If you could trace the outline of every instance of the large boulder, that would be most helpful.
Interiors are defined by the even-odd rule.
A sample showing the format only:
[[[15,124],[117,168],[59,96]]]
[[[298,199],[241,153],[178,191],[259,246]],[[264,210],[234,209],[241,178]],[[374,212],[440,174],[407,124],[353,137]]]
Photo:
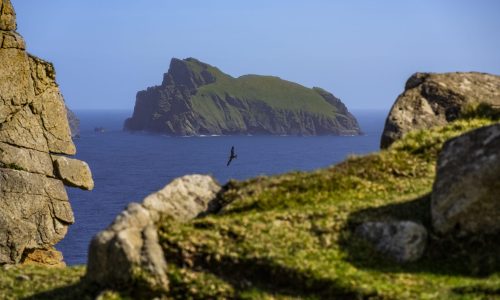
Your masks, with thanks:
[[[417,73],[411,76],[406,83],[405,90],[397,99],[391,109],[386,121],[381,141],[381,148],[387,148],[396,140],[400,139],[405,133],[417,129],[424,129],[445,124],[456,119],[464,108],[482,103],[489,104],[495,106],[500,106],[500,76],[471,72],[469,73],[445,73],[441,74],[425,73]]]
[[[16,31],[15,13],[9,0],[0,0],[0,264],[14,264],[22,262],[35,262],[54,266],[62,264],[60,254],[53,248],[65,235],[69,225],[74,222],[73,214],[60,173],[55,171],[52,154],[73,155],[76,150],[70,134],[64,101],[55,79],[55,71],[52,64],[29,54],[25,50],[25,41]],[[91,177],[88,168],[84,173],[72,169],[72,178]]]
[[[154,221],[158,220],[160,216],[169,216],[176,220],[181,222],[190,220],[196,217],[200,214],[214,211],[219,208],[216,198],[217,194],[220,190],[220,185],[210,176],[194,174],[196,175],[185,176],[175,179],[161,190],[150,195],[144,199],[143,204],[153,215]]]
[[[175,179],[161,190],[146,197],[142,204],[132,203],[119,215],[109,227],[95,236],[90,243],[86,279],[91,282],[103,286],[114,287],[133,284],[141,281],[142,286],[147,288],[151,292],[168,289],[168,279],[166,273],[167,266],[162,249],[159,244],[156,226],[159,220],[166,217],[182,222],[187,221],[201,214],[211,211],[216,207],[217,195],[221,188],[219,184],[210,176],[200,175],[189,175]]]
[[[168,279],[166,273],[167,266],[162,249],[158,241],[158,235],[149,211],[139,204],[133,202],[120,214],[108,228],[95,236],[90,243],[86,279],[102,286],[118,287],[146,279],[146,286],[152,290],[168,290]]]
[[[448,141],[444,145],[437,162],[437,173],[431,197],[432,221],[435,230],[440,234],[455,233],[461,235],[483,233],[493,233],[500,232],[500,123],[491,126],[483,127]]]
[[[396,221],[392,222],[367,222],[363,223],[356,228],[356,235],[371,243],[377,251],[389,257],[398,262],[402,263],[416,261],[423,255],[427,242],[427,230],[421,225],[411,221]]]

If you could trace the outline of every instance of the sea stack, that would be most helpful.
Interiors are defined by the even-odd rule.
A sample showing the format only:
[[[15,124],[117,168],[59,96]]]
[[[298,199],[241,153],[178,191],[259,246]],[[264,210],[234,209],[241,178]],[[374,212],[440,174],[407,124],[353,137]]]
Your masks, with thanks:
[[[357,121],[340,100],[330,93],[320,88],[309,88],[272,76],[246,75],[236,78],[224,73],[215,67],[192,58],[182,60],[173,58],[161,85],[148,88],[137,93],[133,116],[125,121],[124,130],[154,132],[172,135],[226,135],[249,134],[284,135],[360,135],[360,128]]]

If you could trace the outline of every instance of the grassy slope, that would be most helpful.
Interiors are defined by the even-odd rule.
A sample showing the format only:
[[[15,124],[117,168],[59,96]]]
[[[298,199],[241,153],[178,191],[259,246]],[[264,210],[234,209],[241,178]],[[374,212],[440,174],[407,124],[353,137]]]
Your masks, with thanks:
[[[186,224],[163,222],[160,228],[160,238],[169,262],[169,275],[171,283],[171,297],[181,299],[239,298],[247,299],[315,299],[368,297],[390,299],[487,299],[500,298],[500,247],[497,236],[458,241],[436,239],[432,234],[425,256],[418,262],[400,266],[381,257],[362,241],[351,235],[352,229],[363,220],[396,219],[414,219],[429,227],[429,205],[428,196],[433,181],[436,156],[444,141],[463,132],[492,123],[484,118],[458,121],[445,127],[411,133],[393,145],[389,150],[361,157],[351,157],[339,165],[309,173],[290,173],[278,176],[257,178],[242,182],[230,182],[223,197],[229,203],[221,214],[198,219]],[[84,270],[80,267],[56,270],[29,267],[0,272],[0,298],[22,298],[36,294],[36,299],[72,299],[91,294],[92,288],[77,283]],[[116,293],[104,293],[106,299],[126,298]],[[29,280],[22,279],[21,274],[28,275]]]
[[[414,219],[429,227],[429,194],[433,180],[436,156],[444,141],[465,131],[488,124],[487,120],[462,120],[436,130],[415,132],[395,144],[390,150],[362,157],[352,157],[337,166],[310,173],[295,173],[231,183],[223,197],[230,203],[221,214],[200,219],[183,225],[165,222],[161,228],[161,240],[171,267],[173,288],[182,299],[186,293],[196,299],[211,297],[231,297],[258,299],[267,298],[288,299],[296,297],[312,299],[366,297],[402,299],[429,298],[433,299],[456,298],[476,298],[500,296],[499,252],[500,246],[494,242],[497,237],[464,241],[442,240],[431,237],[426,255],[420,262],[399,266],[377,255],[363,242],[351,235],[352,228],[363,220],[398,219]]]
[[[224,120],[224,115],[214,100],[214,98],[218,98],[227,105],[226,94],[247,103],[258,102],[262,102],[274,109],[278,109],[296,111],[304,111],[334,118],[336,115],[336,109],[322,98],[318,92],[295,83],[271,76],[246,75],[238,78],[234,78],[222,72],[218,69],[210,65],[206,65],[207,71],[216,77],[216,82],[200,87],[197,92],[191,99],[194,109],[202,115],[216,124],[223,124]],[[195,72],[200,73],[203,69],[198,61],[186,61],[191,70]],[[238,110],[233,107],[230,115],[233,120],[243,122]]]

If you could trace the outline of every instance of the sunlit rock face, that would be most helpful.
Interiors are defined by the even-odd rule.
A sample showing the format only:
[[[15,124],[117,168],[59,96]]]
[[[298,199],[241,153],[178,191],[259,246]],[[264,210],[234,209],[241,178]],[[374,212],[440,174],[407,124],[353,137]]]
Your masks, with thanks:
[[[76,149],[72,141],[66,113],[65,103],[55,79],[55,71],[53,65],[26,52],[25,42],[17,32],[15,13],[10,0],[1,0],[0,5],[0,264],[13,264],[23,262],[59,265],[62,256],[55,254],[53,246],[65,236],[69,225],[75,221],[60,172],[54,166],[54,159],[60,157],[55,155],[75,155]],[[92,188],[90,170],[83,168],[70,171],[66,168],[65,174],[70,172],[72,179],[87,183],[81,188]],[[73,164],[83,166],[83,162]]]
[[[387,118],[381,141],[381,148],[387,148],[395,141],[399,139],[406,133],[413,130],[429,128],[444,125],[460,117],[462,111],[470,106],[482,103],[495,106],[500,106],[500,76],[483,73],[471,72],[457,72],[455,73],[416,73],[409,78],[405,86],[405,90],[396,100]]]

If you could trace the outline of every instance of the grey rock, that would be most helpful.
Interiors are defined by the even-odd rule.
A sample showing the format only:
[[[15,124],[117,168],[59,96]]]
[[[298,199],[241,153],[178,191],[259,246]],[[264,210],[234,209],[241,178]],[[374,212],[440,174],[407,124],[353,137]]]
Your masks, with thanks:
[[[392,222],[367,222],[363,223],[357,227],[355,233],[360,237],[372,243],[375,249],[381,253],[390,257],[394,260],[401,263],[416,261],[423,255],[427,242],[427,231],[422,225],[409,221],[396,221]]]
[[[212,211],[217,207],[216,197],[221,188],[214,178],[210,176],[196,174],[181,177],[175,179],[161,190],[150,195],[144,199],[143,204],[150,212],[155,222],[159,219],[159,216],[169,216],[178,221],[185,221],[190,220],[196,217],[201,213]]]
[[[484,103],[500,107],[500,76],[476,72],[464,73],[457,72],[440,74],[428,73],[417,73],[411,76],[406,83],[405,90],[397,99],[391,109],[386,121],[381,141],[381,148],[387,148],[396,140],[400,139],[404,134],[410,131],[444,125],[458,118],[464,107],[480,103]]]
[[[88,265],[86,279],[91,282],[104,286],[119,286],[134,283],[137,279],[137,274],[142,274],[141,279],[147,278],[146,284],[151,290],[168,289],[168,279],[166,275],[167,264],[161,247],[158,242],[157,223],[162,217],[171,217],[181,222],[187,221],[204,212],[210,211],[213,207],[217,194],[221,188],[212,177],[201,175],[188,175],[174,180],[161,190],[145,198],[142,204],[132,203],[122,212],[106,230],[100,232],[92,239],[89,249]]]
[[[435,230],[440,234],[455,233],[461,235],[500,232],[500,124],[480,128],[450,140],[445,143],[439,156],[437,164],[437,172],[431,198],[432,223]]]
[[[62,156],[52,155],[53,163],[54,161],[55,173],[57,178],[61,179],[66,185],[76,187],[87,190],[92,190],[94,187],[94,183],[90,169],[87,163],[76,159],[73,159]]]
[[[92,240],[89,249],[89,257],[86,278],[91,281],[106,286],[118,286],[132,283],[137,280],[136,276],[139,272],[147,275],[151,279],[147,282],[154,291],[159,288],[168,289],[168,279],[166,273],[167,267],[163,252],[158,242],[157,232],[148,210],[138,203],[131,203],[115,220],[107,229],[97,234]]]

